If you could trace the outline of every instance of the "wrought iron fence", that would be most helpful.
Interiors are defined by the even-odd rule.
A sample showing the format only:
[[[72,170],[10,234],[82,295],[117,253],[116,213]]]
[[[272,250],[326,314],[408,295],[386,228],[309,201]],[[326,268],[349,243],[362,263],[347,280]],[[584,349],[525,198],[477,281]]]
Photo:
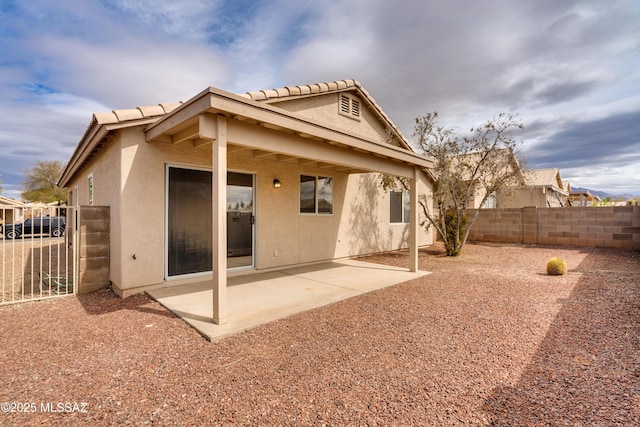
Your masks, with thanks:
[[[64,296],[74,294],[77,288],[78,264],[76,253],[77,241],[77,210],[73,207],[26,206],[28,207],[0,207],[0,305]]]

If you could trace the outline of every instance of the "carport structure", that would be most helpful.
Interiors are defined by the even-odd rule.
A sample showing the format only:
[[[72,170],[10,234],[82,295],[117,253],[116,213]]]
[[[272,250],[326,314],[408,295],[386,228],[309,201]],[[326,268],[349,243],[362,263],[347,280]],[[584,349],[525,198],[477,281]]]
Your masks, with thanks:
[[[374,172],[410,179],[409,272],[418,271],[418,180],[424,180],[424,170],[432,166],[431,161],[413,152],[403,137],[378,106],[356,81],[343,81],[339,83],[305,86],[310,91],[316,90],[317,94],[338,94],[348,90],[356,93],[364,104],[387,124],[387,132],[397,145],[328,125],[323,121],[272,105],[272,101],[292,99],[301,94],[304,88],[298,87],[238,95],[210,87],[145,128],[144,133],[146,143],[189,146],[196,150],[204,148],[211,149],[212,191],[212,217],[213,323],[226,324],[228,315],[227,292],[227,177],[229,156],[245,156],[301,165],[331,172],[349,174]],[[288,191],[297,191],[291,187]]]

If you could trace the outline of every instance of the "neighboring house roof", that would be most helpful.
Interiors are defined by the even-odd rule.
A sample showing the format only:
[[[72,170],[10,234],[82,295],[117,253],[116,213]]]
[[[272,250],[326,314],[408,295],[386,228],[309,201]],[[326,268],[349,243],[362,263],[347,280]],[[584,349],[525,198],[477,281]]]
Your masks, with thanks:
[[[0,205],[10,206],[17,207],[23,207],[27,205],[24,202],[10,198],[2,196],[0,196]]]
[[[249,92],[239,96],[210,86],[186,102],[143,107],[94,114],[81,140],[65,168],[58,184],[64,187],[81,167],[92,159],[102,146],[107,143],[115,130],[133,126],[146,125],[145,132],[147,141],[175,143],[182,140],[193,140],[204,144],[211,139],[201,133],[207,131],[198,124],[198,115],[206,113],[220,114],[241,120],[260,124],[273,129],[291,128],[299,135],[329,142],[333,145],[351,148],[359,152],[368,152],[375,156],[391,158],[402,163],[415,165],[425,169],[431,166],[431,161],[415,153],[405,138],[373,99],[355,79],[291,87],[255,92]],[[320,95],[343,91],[355,91],[392,133],[402,147],[381,143],[332,127],[328,124],[279,107],[275,104],[291,99]]]
[[[567,187],[569,187],[568,180],[565,185],[562,179],[558,168],[547,168],[549,169],[529,170],[524,172],[526,185],[533,186],[551,188],[554,190],[568,195],[568,191]]]
[[[580,190],[578,191],[571,191],[569,195],[569,199],[570,201],[579,200],[590,202],[598,202],[601,200],[599,196],[591,194],[590,191],[586,190]]]
[[[515,155],[511,150],[505,148],[503,149],[498,149],[493,152],[494,156],[492,161],[494,165],[499,164],[505,167],[511,167],[516,179],[520,182],[524,182],[524,178],[522,169]],[[481,153],[474,152],[468,154],[456,156],[451,163],[453,167],[458,167],[461,165],[468,164],[474,167],[481,161]],[[464,174],[463,179],[469,180],[471,177],[469,168],[464,168],[463,172]],[[482,178],[481,176],[477,176],[476,179]],[[490,161],[485,164],[489,165]]]

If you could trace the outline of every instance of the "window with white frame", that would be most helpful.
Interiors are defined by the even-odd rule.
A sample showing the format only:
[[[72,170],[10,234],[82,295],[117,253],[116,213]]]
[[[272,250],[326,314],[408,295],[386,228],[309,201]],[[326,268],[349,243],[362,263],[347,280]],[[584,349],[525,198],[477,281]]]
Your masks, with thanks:
[[[304,175],[300,175],[300,213],[309,214],[333,214],[333,178],[328,177]]]
[[[89,205],[93,205],[94,199],[94,178],[92,173],[90,174],[89,174],[87,179],[88,185],[88,203]]]
[[[405,191],[390,191],[390,223],[410,223],[410,197],[409,192]]]
[[[495,193],[492,193],[487,197],[483,206],[483,208],[491,209],[495,209],[497,206],[497,199]]]

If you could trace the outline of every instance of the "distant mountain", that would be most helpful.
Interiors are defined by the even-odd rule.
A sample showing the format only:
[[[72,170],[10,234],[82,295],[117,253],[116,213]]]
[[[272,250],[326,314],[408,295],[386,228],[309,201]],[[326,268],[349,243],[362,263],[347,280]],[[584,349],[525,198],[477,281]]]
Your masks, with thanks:
[[[593,195],[597,195],[602,200],[606,198],[610,198],[613,200],[620,198],[627,200],[639,197],[638,195],[622,194],[621,195],[617,194],[613,194],[606,192],[595,190],[577,187],[572,187],[572,191],[588,191]]]

